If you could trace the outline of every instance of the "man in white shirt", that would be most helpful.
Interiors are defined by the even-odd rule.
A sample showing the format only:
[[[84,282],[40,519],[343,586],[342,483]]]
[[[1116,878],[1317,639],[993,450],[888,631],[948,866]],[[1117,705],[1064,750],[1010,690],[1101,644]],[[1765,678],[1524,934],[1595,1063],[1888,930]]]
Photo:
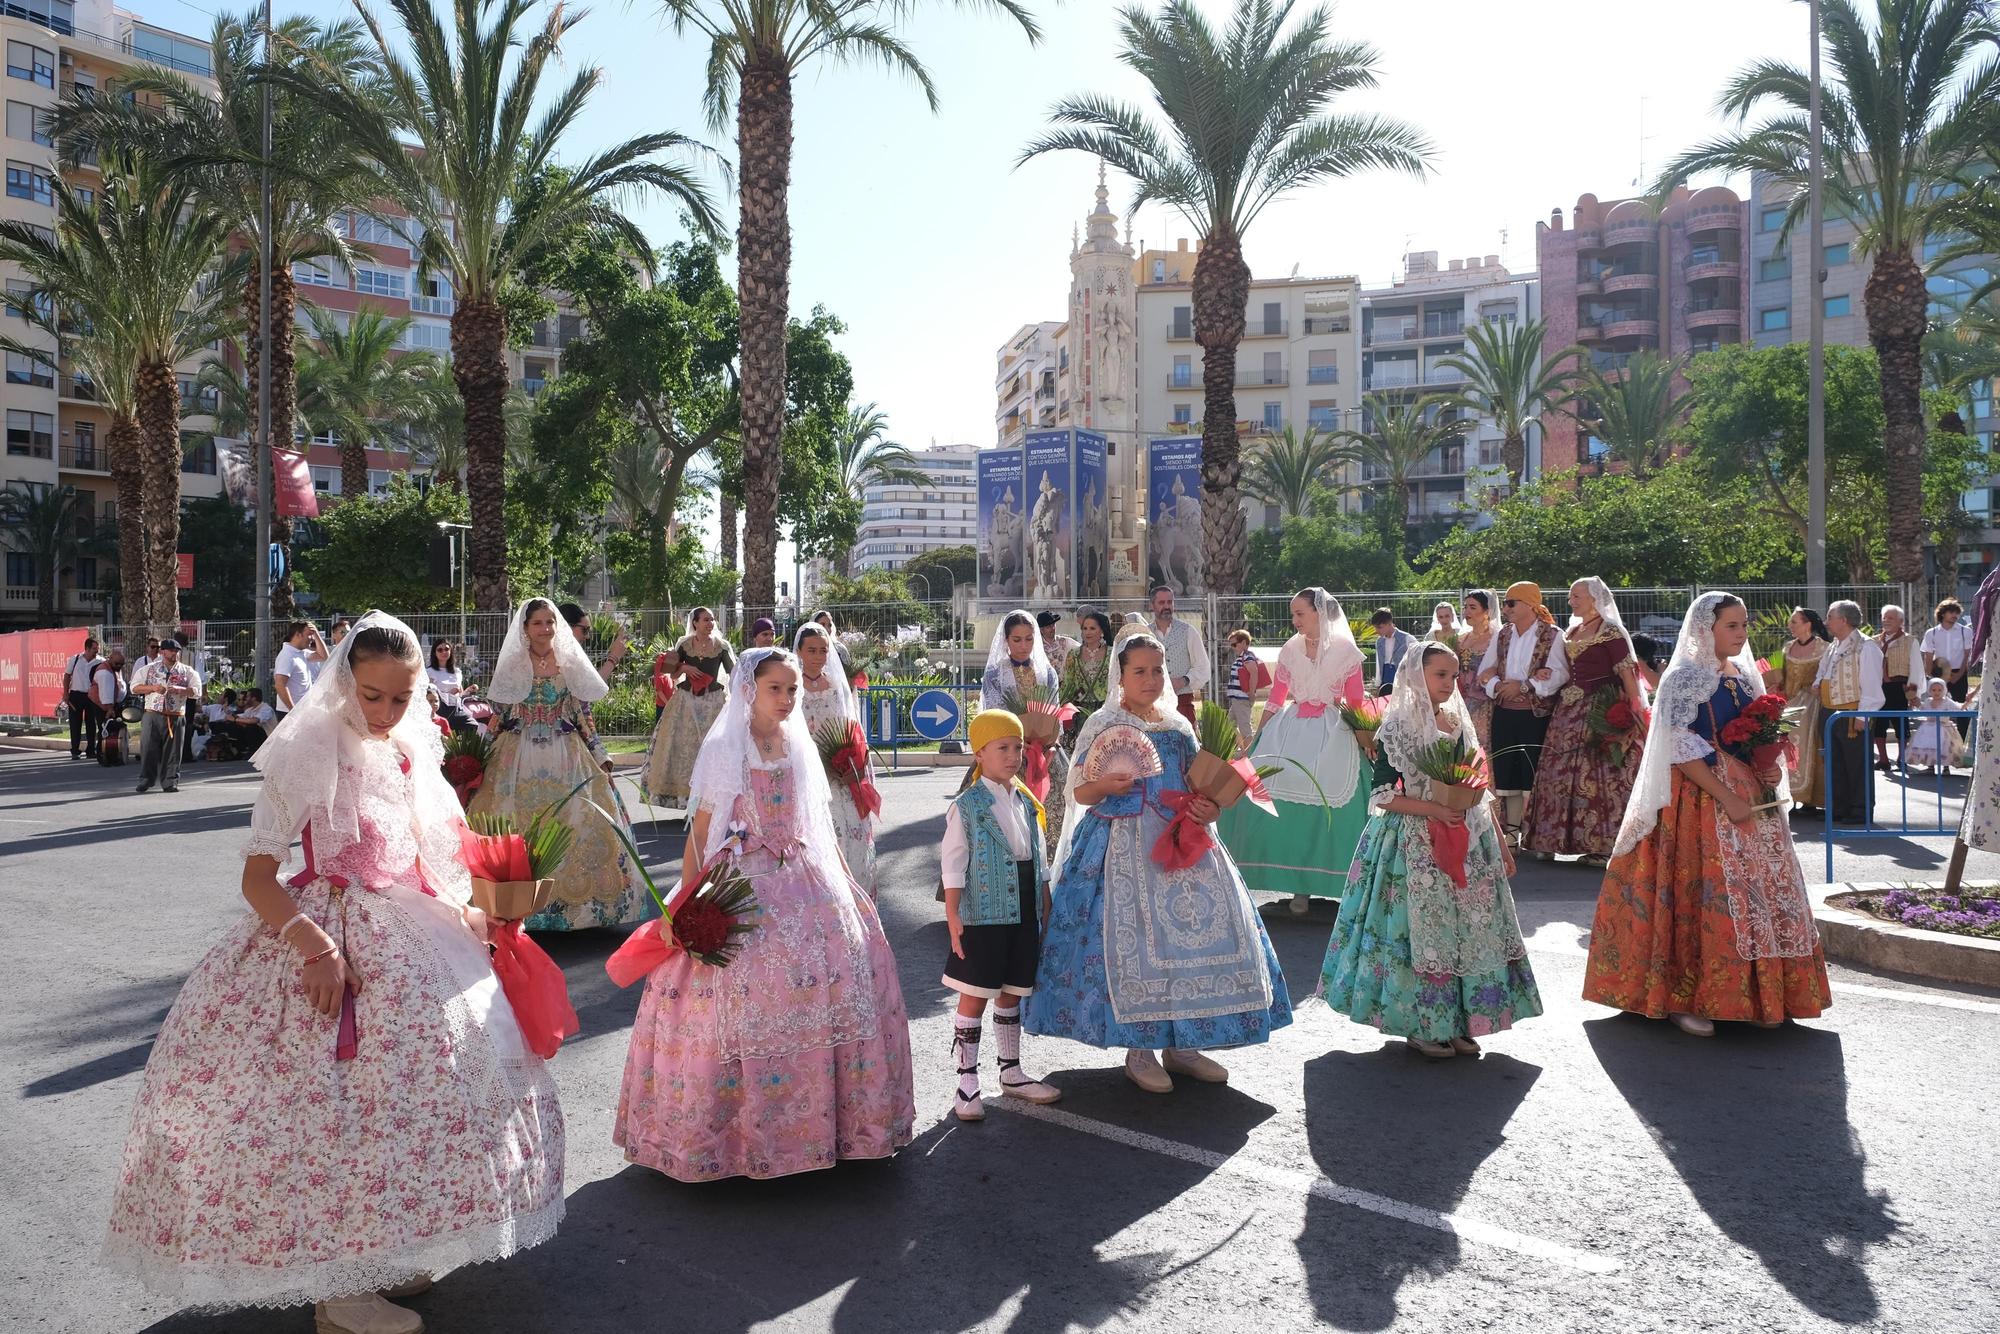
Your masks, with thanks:
[[[1495,704],[1491,725],[1492,753],[1489,758],[1494,790],[1501,797],[1505,829],[1518,832],[1556,696],[1570,678],[1563,642],[1536,584],[1523,581],[1510,586],[1501,605],[1503,623],[1482,660],[1478,678]]]
[[[285,643],[278,652],[273,670],[273,682],[276,699],[275,711],[281,717],[302,702],[311,686],[318,665],[328,658],[328,649],[313,624],[307,620],[294,620],[289,624]]]
[[[158,779],[164,792],[177,792],[186,723],[186,702],[199,692],[199,683],[191,668],[179,664],[179,641],[168,639],[161,642],[159,655],[134,682],[131,693],[143,696],[146,703],[141,736],[141,780],[135,791],[145,793]]]
[[[1858,603],[1842,600],[1829,606],[1825,622],[1835,638],[1822,656],[1814,683],[1825,711],[1876,710],[1884,708],[1882,652],[1875,641],[1859,633],[1864,616]],[[1856,718],[1834,728],[1826,771],[1826,800],[1836,823],[1863,823],[1872,807],[1872,773],[1868,761],[1868,720]]]
[[[1179,712],[1192,723],[1195,717],[1194,703],[1196,693],[1205,689],[1210,680],[1212,672],[1208,653],[1198,630],[1191,622],[1179,620],[1175,615],[1175,596],[1172,588],[1162,585],[1153,590],[1152,605],[1154,616],[1152,630],[1164,646],[1165,669],[1177,697]]]
[[[108,657],[100,661],[93,674],[90,702],[103,721],[102,735],[97,745],[96,756],[100,763],[108,765],[123,763],[126,748],[125,725],[120,715],[120,708],[127,694],[127,688],[123,675],[124,661],[122,649],[114,647]]]
[[[252,687],[244,692],[240,709],[230,716],[211,723],[211,732],[228,745],[234,758],[246,758],[255,753],[277,721],[275,712],[264,699],[261,690]]]
[[[1964,621],[1962,604],[1955,598],[1945,598],[1935,608],[1936,624],[1924,633],[1920,646],[1926,676],[1944,679],[1950,698],[1962,703],[1967,699],[1972,636],[1972,628]]]
[[[148,637],[145,643],[145,650],[136,659],[132,660],[127,677],[128,686],[137,682],[142,672],[159,657],[161,641],[158,637]]]
[[[97,752],[103,716],[90,699],[93,676],[102,660],[98,650],[98,640],[90,635],[84,642],[83,649],[68,661],[66,686],[72,761]]]

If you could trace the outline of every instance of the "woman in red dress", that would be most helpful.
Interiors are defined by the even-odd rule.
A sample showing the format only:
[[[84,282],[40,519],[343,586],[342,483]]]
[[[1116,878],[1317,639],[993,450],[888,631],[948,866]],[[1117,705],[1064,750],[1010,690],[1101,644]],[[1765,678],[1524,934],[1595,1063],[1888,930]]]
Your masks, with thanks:
[[[1586,577],[1570,587],[1571,614],[1564,645],[1571,675],[1552,716],[1541,753],[1525,823],[1524,849],[1547,858],[1559,854],[1577,855],[1600,867],[1608,861],[1642,755],[1644,698],[1637,679],[1635,654],[1610,590],[1600,578]],[[1619,736],[1612,729],[1626,720],[1630,726]]]

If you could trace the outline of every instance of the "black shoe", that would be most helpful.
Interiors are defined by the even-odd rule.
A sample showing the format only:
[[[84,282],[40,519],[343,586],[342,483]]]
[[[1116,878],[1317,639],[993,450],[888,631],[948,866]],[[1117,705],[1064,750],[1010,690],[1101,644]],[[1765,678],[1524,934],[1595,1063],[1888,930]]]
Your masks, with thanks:
[[[175,793],[179,790],[177,785],[171,784],[163,785],[162,790],[165,793]]]
[[[147,793],[153,785],[149,783],[140,783],[134,790],[138,793]]]

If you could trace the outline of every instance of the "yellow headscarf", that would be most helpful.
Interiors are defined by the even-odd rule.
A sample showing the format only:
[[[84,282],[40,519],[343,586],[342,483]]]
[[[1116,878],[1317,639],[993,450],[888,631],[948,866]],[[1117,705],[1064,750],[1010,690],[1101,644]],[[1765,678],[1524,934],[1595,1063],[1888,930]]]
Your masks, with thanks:
[[[1542,591],[1539,585],[1526,581],[1521,581],[1508,586],[1505,595],[1506,600],[1528,603],[1533,606],[1538,620],[1545,624],[1554,624],[1554,615],[1544,604]]]

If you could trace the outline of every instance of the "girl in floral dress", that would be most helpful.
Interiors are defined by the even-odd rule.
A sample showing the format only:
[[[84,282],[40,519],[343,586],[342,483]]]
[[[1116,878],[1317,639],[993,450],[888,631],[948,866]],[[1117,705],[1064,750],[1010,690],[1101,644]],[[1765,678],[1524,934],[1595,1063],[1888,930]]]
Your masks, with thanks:
[[[1052,704],[1060,698],[1060,677],[1047,655],[1035,618],[1024,610],[1015,610],[1003,616],[990,644],[988,660],[982,679],[981,708],[1000,708],[1023,712],[1010,701],[1010,693],[1042,688]],[[1030,740],[1021,778],[1044,806],[1046,818],[1046,847],[1051,858],[1060,838],[1065,816],[1065,791],[1069,769],[1068,758],[1058,744]]]
[[[1457,637],[1457,648],[1460,664],[1457,686],[1481,750],[1491,752],[1490,726],[1493,703],[1478,680],[1479,667],[1496,631],[1492,620],[1495,599],[1491,590],[1475,589],[1467,594],[1462,604],[1461,629]]]
[[[469,876],[457,859],[462,814],[440,771],[443,744],[422,703],[418,639],[397,619],[372,612],[334,650],[319,681],[252,759],[264,776],[244,848],[243,892],[252,909],[194,968],[156,1038],[132,1120],[111,1215],[105,1259],[176,1301],[205,1308],[315,1304],[320,1334],[417,1334],[422,1319],[377,1295],[460,1265],[501,1258],[550,1238],[563,1214],[564,1125],[554,1080],[529,1048],[487,959],[485,919],[469,903]],[[293,838],[303,836],[304,870],[280,881]]]
[[[801,675],[796,657],[780,648],[746,651],[732,679],[729,705],[707,738],[696,766],[683,884],[725,856],[752,882],[760,911],[734,962],[718,970],[668,945],[648,976],[633,1029],[612,1136],[629,1160],[686,1182],[741,1176],[765,1178],[830,1167],[840,1159],[888,1157],[911,1140],[915,1115],[907,1020],[893,955],[871,901],[854,886],[841,861],[825,774],[797,704]]]
[[[653,909],[621,838],[587,803],[614,813],[629,837],[630,825],[611,777],[612,763],[592,723],[588,705],[607,694],[607,685],[551,602],[535,597],[518,608],[501,650],[486,697],[498,710],[499,737],[471,812],[506,815],[522,829],[546,806],[569,797],[562,819],[575,831],[575,842],[561,866],[551,903],[525,923],[530,930],[569,930],[642,921]]]
[[[1331,1007],[1436,1059],[1480,1052],[1476,1039],[1543,1013],[1509,885],[1514,863],[1487,799],[1470,810],[1456,810],[1438,801],[1434,785],[1416,763],[1421,749],[1454,736],[1469,746],[1476,744],[1457,685],[1459,658],[1451,647],[1426,639],[1406,652],[1378,738],[1372,773],[1377,810],[1362,837],[1323,966],[1319,992]]]
[[[1061,675],[1060,701],[1074,709],[1070,721],[1065,724],[1064,739],[1066,745],[1072,745],[1092,712],[1103,705],[1107,671],[1106,664],[1113,632],[1109,618],[1102,612],[1087,610],[1078,613],[1080,642],[1070,653]]]
[[[1765,794],[1785,788],[1782,766],[1756,773],[1752,755],[1720,740],[1726,727],[1761,693],[1756,665],[1747,650],[1748,617],[1741,599],[1715,591],[1695,599],[1656,698],[1653,731],[1598,900],[1583,988],[1584,999],[1652,1018],[1668,1018],[1691,1036],[1710,1037],[1717,1018],[1774,1027],[1791,1017],[1818,1016],[1831,1002],[1824,957],[1782,802]]]
[[[1609,587],[1599,578],[1587,577],[1570,586],[1570,618],[1563,646],[1571,677],[1561,691],[1542,746],[1524,824],[1523,847],[1545,860],[1559,854],[1580,856],[1590,865],[1606,864],[1643,754],[1642,718],[1645,705],[1632,644]],[[1589,721],[1600,695],[1623,699],[1634,722],[1618,752],[1590,734]]]
[[[1187,794],[1186,770],[1197,748],[1192,727],[1175,709],[1158,707],[1166,685],[1163,645],[1142,631],[1114,647],[1106,701],[1080,735],[1068,793],[1074,817],[1058,851],[1058,873],[1033,993],[1023,1004],[1023,1022],[1028,1031],[1126,1051],[1125,1072],[1145,1092],[1170,1093],[1175,1073],[1200,1082],[1227,1082],[1228,1071],[1205,1050],[1261,1043],[1292,1020],[1292,1008],[1279,964],[1245,884],[1226,848],[1211,836],[1191,866],[1168,871],[1152,855],[1176,815],[1170,795],[1195,825],[1212,825],[1218,812],[1212,800]],[[1160,772],[1144,778],[1113,772],[1087,782],[1090,749],[1113,728],[1108,744],[1131,745],[1137,735],[1153,750]]]
[[[838,661],[833,637],[817,622],[809,622],[798,629],[794,649],[802,670],[802,706],[806,727],[816,741],[822,725],[838,722],[842,727],[862,722],[860,711]],[[877,891],[875,838],[876,816],[860,811],[854,793],[843,785],[832,796],[834,825],[841,852],[851,875],[872,900]]]
[[[664,657],[667,676],[682,678],[655,724],[642,789],[649,805],[686,802],[690,780],[702,742],[727,703],[727,682],[736,663],[729,642],[716,632],[716,619],[710,608],[696,607],[687,619],[685,634]]]

